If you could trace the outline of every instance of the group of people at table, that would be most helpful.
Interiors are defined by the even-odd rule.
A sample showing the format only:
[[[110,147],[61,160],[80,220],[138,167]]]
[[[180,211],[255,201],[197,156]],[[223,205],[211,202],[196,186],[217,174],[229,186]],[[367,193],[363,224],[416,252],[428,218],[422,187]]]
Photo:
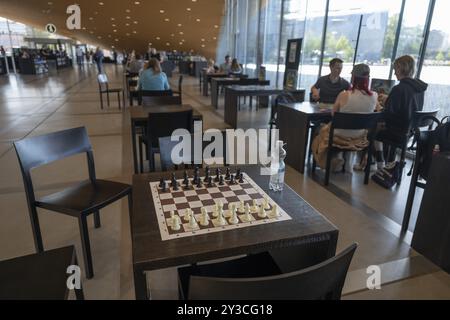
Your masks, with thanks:
[[[383,122],[378,124],[375,139],[375,154],[377,170],[388,174],[396,171],[401,164],[395,161],[395,153],[391,154],[388,159],[384,160],[383,145],[383,140],[396,141],[401,141],[410,129],[415,111],[422,111],[424,103],[424,98],[428,85],[419,79],[414,78],[416,62],[411,56],[403,56],[395,60],[394,65],[395,74],[399,83],[393,87],[389,95],[372,91],[369,86],[370,82],[370,67],[365,64],[359,64],[354,66],[350,83],[341,77],[343,66],[343,61],[339,59],[333,59],[330,63],[331,73],[318,79],[311,89],[311,97],[314,101],[332,105],[332,113],[340,112],[345,113],[362,113],[383,112]],[[357,170],[364,170],[368,159],[362,155],[360,162],[354,165],[355,152],[346,152],[346,160],[342,153],[335,155],[332,161],[332,171],[341,172],[345,162],[345,171],[350,172]],[[321,132],[315,139],[312,145],[314,155],[317,160],[322,161],[324,140],[328,140],[329,125],[321,127]],[[344,139],[352,140],[355,145],[367,140],[367,132],[359,130],[336,130],[334,135]]]

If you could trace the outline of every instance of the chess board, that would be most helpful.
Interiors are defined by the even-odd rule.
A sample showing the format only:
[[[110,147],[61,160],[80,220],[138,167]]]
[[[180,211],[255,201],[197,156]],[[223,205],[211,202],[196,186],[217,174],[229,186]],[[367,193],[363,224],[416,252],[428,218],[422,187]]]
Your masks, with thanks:
[[[180,185],[178,192],[169,187],[164,192],[159,186],[160,182],[154,182],[150,183],[151,191],[156,211],[161,237],[163,241],[206,234],[255,226],[270,223],[275,223],[293,219],[277,204],[279,215],[277,218],[260,218],[257,212],[251,212],[252,218],[250,222],[244,222],[243,214],[238,214],[239,224],[230,224],[227,218],[227,225],[221,226],[217,223],[212,215],[213,208],[216,203],[223,203],[224,212],[228,211],[230,205],[235,203],[238,208],[241,201],[251,206],[254,199],[258,205],[262,205],[266,196],[269,201],[270,209],[267,210],[268,214],[275,203],[247,174],[243,173],[243,183],[236,182],[231,185],[227,179],[222,187],[216,181],[214,187],[210,188],[206,185],[200,188],[193,186],[186,190],[182,185],[183,179],[177,180]],[[184,219],[185,210],[191,208],[197,221],[200,221],[201,211],[204,206],[207,210],[210,217],[209,225],[205,227],[200,225],[195,229],[191,229],[188,222]],[[171,226],[172,220],[170,214],[172,210],[180,217],[182,222],[181,229],[177,231],[172,230]]]

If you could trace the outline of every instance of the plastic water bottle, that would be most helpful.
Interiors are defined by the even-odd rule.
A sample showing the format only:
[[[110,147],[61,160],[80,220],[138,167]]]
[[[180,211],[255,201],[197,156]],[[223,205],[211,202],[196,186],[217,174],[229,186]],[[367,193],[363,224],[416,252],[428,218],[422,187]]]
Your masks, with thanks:
[[[283,141],[277,141],[277,147],[273,151],[272,155],[271,168],[271,174],[269,188],[274,191],[278,192],[282,191],[284,186],[285,170],[285,163],[284,161],[286,157],[286,150],[285,152]],[[278,154],[275,153],[278,152]]]

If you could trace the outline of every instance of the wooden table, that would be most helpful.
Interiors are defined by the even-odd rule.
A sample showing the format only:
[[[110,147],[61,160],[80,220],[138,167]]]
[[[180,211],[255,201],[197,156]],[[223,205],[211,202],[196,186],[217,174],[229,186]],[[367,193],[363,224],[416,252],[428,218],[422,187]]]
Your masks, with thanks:
[[[168,105],[166,106],[151,106],[143,107],[145,106],[130,107],[131,125],[132,148],[133,156],[134,173],[137,174],[139,173],[138,168],[139,167],[136,147],[137,147],[136,135],[137,133],[137,128],[141,128],[146,126],[148,120],[149,114],[156,113],[160,113],[175,112],[193,110],[193,121],[202,121],[204,116],[189,105]]]
[[[74,246],[67,247],[16,258],[0,262],[0,300],[67,300],[70,292],[67,286],[68,277],[67,268],[72,265],[78,265]],[[82,288],[75,290],[76,298],[83,301],[84,297]]]
[[[226,78],[230,76],[226,73],[219,73],[209,74],[205,71],[207,71],[207,69],[203,69],[202,72],[202,80],[203,88],[202,92],[203,96],[208,96],[209,94],[209,83],[210,83],[212,78]]]
[[[313,254],[306,255],[304,259],[309,260],[314,256],[315,261],[322,261],[335,255],[338,236],[338,229],[286,185],[284,192],[276,193],[269,190],[269,177],[260,175],[260,169],[257,165],[242,168],[260,187],[293,218],[289,221],[260,225],[243,229],[226,231],[167,241],[162,241],[159,229],[153,201],[150,189],[149,182],[159,181],[161,177],[167,178],[169,173],[156,173],[141,175],[134,175],[133,180],[133,210],[131,214],[131,228],[133,265],[136,299],[148,299],[148,292],[145,271],[161,269],[247,254],[254,254],[269,251],[283,267],[284,272],[289,272],[289,266],[295,259],[295,254],[290,255],[288,259],[283,262],[279,257],[286,257],[285,251],[312,250]]]
[[[306,159],[308,153],[307,149],[311,126],[310,125],[312,121],[327,121],[331,120],[331,108],[322,108],[318,103],[302,102],[304,103],[286,104],[281,104],[278,106],[277,117],[277,127],[279,130],[279,137],[283,142],[287,143],[287,152],[286,163],[304,175]]]
[[[284,90],[269,86],[263,86],[259,85],[249,86],[233,85],[225,87],[225,110],[224,115],[225,123],[229,124],[232,128],[236,129],[238,120],[238,107],[239,97],[244,96],[271,97],[269,96],[281,94]]]
[[[270,80],[260,80],[257,78],[247,78],[243,79],[237,78],[232,78],[226,77],[228,78],[211,78],[211,102],[212,106],[218,109],[218,105],[220,86],[237,85],[241,85],[245,86],[252,85],[259,85],[270,86]]]

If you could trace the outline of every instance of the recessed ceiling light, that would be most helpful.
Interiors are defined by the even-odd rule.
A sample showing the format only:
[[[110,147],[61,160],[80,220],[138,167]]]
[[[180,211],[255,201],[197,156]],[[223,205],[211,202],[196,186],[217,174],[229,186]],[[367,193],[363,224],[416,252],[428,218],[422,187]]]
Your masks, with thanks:
[[[217,37],[213,37],[213,40],[217,40]]]
[[[197,0],[192,0],[192,2],[197,2]]]
[[[198,22],[202,21],[198,18],[195,20]]]
[[[124,10],[128,13],[130,13],[132,11],[129,9]]]
[[[131,19],[131,17],[130,16],[126,16],[126,19]]]
[[[204,48],[206,46],[204,44],[200,46]]]
[[[102,37],[100,36],[98,36],[98,39],[102,39]]]
[[[134,32],[132,33],[137,34],[137,31],[135,30],[132,31]]]
[[[130,33],[126,33],[126,36],[130,36]]]
[[[118,40],[120,39],[115,39],[116,42],[120,41]]]
[[[166,46],[170,46],[170,43],[166,43]]]
[[[128,23],[124,24],[127,26],[130,26],[130,24]]]
[[[191,8],[188,8],[185,10],[190,11],[191,11]]]
[[[112,27],[116,27],[116,24],[112,24]]]
[[[93,17],[88,17],[90,18],[88,19],[92,21],[93,19]]]
[[[114,48],[116,47],[112,45],[111,48],[115,49]]]
[[[183,45],[183,42],[179,42],[180,45]]]
[[[163,14],[166,12],[164,10],[160,10],[160,13]]]
[[[114,21],[116,19],[112,17],[111,20]]]
[[[101,6],[103,6],[105,4],[102,2],[97,3]]]
[[[139,1],[135,1],[134,3],[135,5],[139,5],[141,3]]]
[[[184,32],[179,32],[180,35],[184,35]]]
[[[178,27],[182,27],[182,24],[178,24]]]
[[[204,42],[206,40],[202,38],[201,41]]]
[[[162,39],[160,37],[156,37],[157,41],[158,40]]]
[[[137,24],[138,24],[138,21],[135,21],[132,23]]]
[[[116,28],[115,30],[114,28],[113,32],[117,32]]]
[[[113,36],[109,35],[107,36],[110,38]]]
[[[164,20],[165,22],[169,22],[171,20],[169,18],[165,18]]]
[[[171,34],[171,37],[174,37],[175,35],[176,34]]]

